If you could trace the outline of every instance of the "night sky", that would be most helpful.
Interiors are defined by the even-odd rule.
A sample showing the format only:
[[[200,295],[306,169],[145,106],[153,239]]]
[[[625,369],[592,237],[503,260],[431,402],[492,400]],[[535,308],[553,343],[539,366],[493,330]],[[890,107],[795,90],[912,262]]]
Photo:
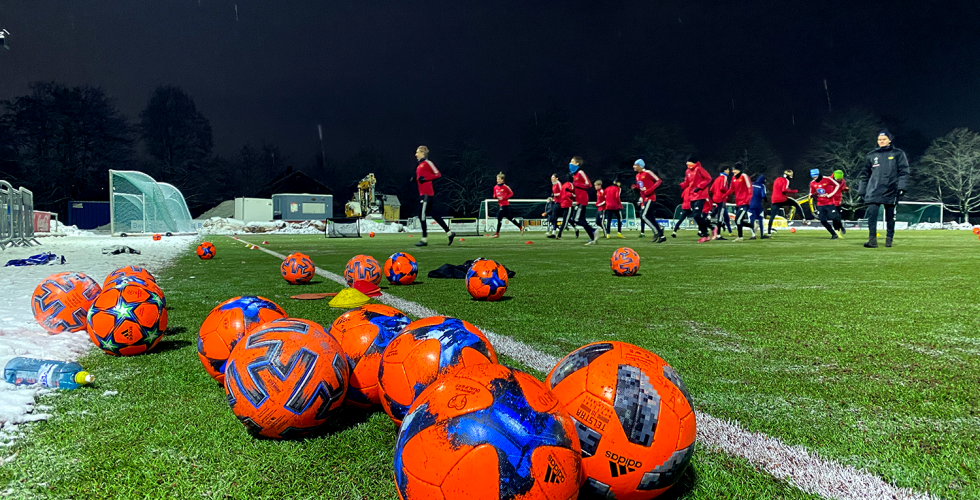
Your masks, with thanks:
[[[43,80],[102,86],[134,122],[155,86],[168,83],[184,87],[212,123],[217,153],[230,156],[246,141],[277,143],[298,167],[307,164],[319,149],[315,125],[323,123],[328,157],[342,160],[364,146],[380,148],[392,160],[412,164],[415,145],[427,143],[438,161],[439,147],[466,136],[486,146],[495,165],[504,165],[518,152],[520,125],[553,106],[567,109],[588,150],[605,152],[610,160],[649,122],[681,123],[698,149],[710,152],[738,129],[753,128],[766,132],[788,165],[800,154],[829,109],[823,83],[826,78],[834,111],[864,106],[903,130],[917,130],[931,138],[962,126],[980,129],[980,38],[974,24],[980,17],[980,2],[839,2],[835,1],[723,2],[674,1],[610,2],[329,1],[323,0],[237,1],[221,0],[136,1],[132,0],[0,0],[0,27],[11,31],[10,51],[0,51],[0,100],[26,94],[28,82]]]

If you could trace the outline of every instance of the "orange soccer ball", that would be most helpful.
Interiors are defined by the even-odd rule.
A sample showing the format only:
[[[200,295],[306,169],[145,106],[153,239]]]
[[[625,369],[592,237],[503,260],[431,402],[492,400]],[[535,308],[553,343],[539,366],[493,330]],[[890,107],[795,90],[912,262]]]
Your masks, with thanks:
[[[203,260],[208,260],[212,259],[215,255],[216,251],[215,247],[212,243],[208,242],[202,242],[197,248],[196,252],[199,257]]]
[[[620,276],[634,276],[638,272],[640,264],[640,256],[632,249],[625,246],[614,251],[610,260],[611,268],[615,275]]]
[[[973,227],[973,234],[978,235],[980,235],[980,226],[977,226]]]
[[[380,383],[381,403],[384,410],[395,423],[400,425],[410,406],[423,390],[439,376],[459,367],[485,363],[497,363],[496,353],[489,341],[476,327],[466,321],[444,316],[435,316],[418,320],[407,325],[401,334],[394,338],[385,350],[381,360],[378,377]]]
[[[282,263],[280,268],[283,278],[290,284],[296,285],[309,283],[315,274],[315,265],[309,256],[301,253],[295,253],[288,256]]]
[[[145,286],[134,283],[122,283],[103,290],[93,303],[87,318],[87,328],[91,341],[107,354],[121,356],[137,355],[153,349],[162,339],[167,327],[167,311],[162,297]]]
[[[302,437],[317,429],[328,420],[331,412],[342,404],[348,384],[349,366],[340,345],[318,324],[307,320],[292,318],[284,318],[265,323],[241,340],[232,351],[226,367],[225,391],[232,411],[252,436],[281,439]]]
[[[385,262],[384,267],[384,274],[389,283],[396,285],[407,285],[413,283],[417,277],[418,271],[418,265],[414,257],[407,253],[397,252],[389,257]]]
[[[152,236],[153,241],[159,241],[162,239],[162,235],[158,233]]]
[[[520,498],[526,500],[570,500],[578,498],[582,464],[581,451],[574,421],[544,384],[527,374],[498,364],[484,364],[462,368],[438,379],[421,394],[407,415],[397,438],[394,453],[395,481],[400,500],[434,500]]]
[[[287,317],[286,313],[279,305],[268,299],[256,296],[240,296],[225,301],[212,309],[200,328],[197,346],[199,358],[208,374],[220,384],[224,384],[226,363],[232,349],[244,337],[266,322]]]
[[[466,277],[466,289],[473,298],[478,300],[495,301],[501,299],[506,291],[508,284],[508,274],[506,268],[502,265],[492,260],[484,259],[475,261],[468,271]]]
[[[82,331],[86,329],[86,319],[89,309],[100,293],[101,288],[96,281],[84,274],[72,272],[62,272],[50,276],[43,281],[35,288],[31,302],[32,311],[38,324],[48,332],[53,334]]]
[[[677,482],[693,455],[696,433],[696,419],[690,395],[677,372],[659,356],[639,347],[621,342],[611,341],[590,344],[573,351],[555,365],[545,382],[574,419],[582,449],[585,484],[582,491],[603,497],[627,500],[649,499],[658,496]]]
[[[349,287],[356,281],[367,281],[376,285],[380,285],[382,274],[382,267],[372,256],[366,255],[357,255],[349,260],[345,268],[344,277]]]
[[[792,233],[796,233],[797,231],[798,230],[794,227],[795,228],[791,228],[790,231]]]
[[[344,403],[346,405],[363,408],[381,404],[378,376],[382,355],[388,345],[411,321],[405,314],[395,308],[378,304],[368,304],[350,310],[341,315],[332,323],[329,332],[340,344],[347,357],[351,370],[349,385]]]
[[[103,286],[107,286],[111,282],[117,279],[125,277],[131,277],[152,282],[156,282],[155,277],[148,269],[138,266],[130,265],[117,269],[108,275],[105,280]]]

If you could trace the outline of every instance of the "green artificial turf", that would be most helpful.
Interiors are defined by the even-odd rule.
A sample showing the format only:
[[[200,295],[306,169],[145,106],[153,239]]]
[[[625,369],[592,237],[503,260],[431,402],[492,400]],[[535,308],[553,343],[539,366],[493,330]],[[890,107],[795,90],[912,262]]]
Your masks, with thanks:
[[[421,265],[417,284],[383,290],[514,338],[559,357],[588,342],[613,339],[634,343],[658,353],[681,372],[699,410],[876,474],[897,485],[950,498],[980,497],[980,334],[978,241],[968,232],[900,232],[895,248],[864,249],[854,230],[842,241],[829,241],[822,231],[785,232],[770,241],[694,243],[691,231],[657,246],[648,239],[601,240],[596,247],[583,247],[584,239],[546,240],[540,235],[467,238],[447,248],[443,235],[432,235],[428,248],[413,247],[419,236],[381,235],[372,239],[327,239],[315,236],[242,236],[280,253],[307,252],[318,266],[341,275],[346,261],[356,253],[369,253],[381,261],[396,250],[412,253]],[[383,413],[342,412],[325,435],[291,443],[251,439],[229,409],[222,392],[204,371],[196,355],[196,331],[211,307],[234,295],[259,294],[279,302],[290,315],[329,324],[341,311],[327,307],[327,301],[298,301],[287,298],[294,293],[339,291],[340,285],[318,276],[308,287],[289,286],[278,276],[278,259],[223,236],[211,236],[218,250],[216,259],[205,263],[190,254],[159,274],[168,302],[172,331],[154,353],[127,359],[92,353],[80,361],[100,377],[96,386],[41,400],[56,416],[33,426],[26,438],[8,452],[19,456],[0,468],[0,483],[15,498],[395,498],[391,467],[395,428]],[[760,472],[745,461],[700,448],[674,495],[681,498],[810,498],[792,486]],[[495,258],[516,272],[504,301],[489,304],[470,300],[462,281],[429,279],[424,274],[444,263],[458,264],[477,257]],[[642,256],[639,276],[615,278],[609,270],[609,256],[616,247],[629,245]]]

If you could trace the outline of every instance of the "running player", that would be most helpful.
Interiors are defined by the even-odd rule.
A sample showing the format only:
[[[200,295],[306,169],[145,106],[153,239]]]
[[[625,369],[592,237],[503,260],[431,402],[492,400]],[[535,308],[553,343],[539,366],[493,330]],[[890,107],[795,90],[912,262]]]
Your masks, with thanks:
[[[596,242],[594,229],[589,224],[584,213],[589,202],[589,196],[588,189],[592,186],[587,175],[581,168],[583,162],[580,157],[576,156],[571,159],[569,166],[569,170],[572,177],[572,182],[575,192],[575,214],[573,217],[577,225],[582,227],[586,232],[590,239],[585,245],[595,245]]]
[[[434,202],[434,191],[432,182],[440,178],[441,174],[434,164],[428,158],[429,150],[426,146],[422,145],[417,148],[415,155],[418,161],[416,174],[409,180],[417,182],[421,205],[420,218],[423,236],[414,246],[427,246],[427,215],[431,216],[446,233],[448,238],[448,245],[452,244],[456,235],[451,231],[446,223],[437,213],[437,208]]]
[[[562,199],[562,185],[558,177],[558,175],[553,173],[551,176],[551,181],[552,195],[549,199],[551,200],[551,210],[546,212],[549,224],[547,238],[555,238],[558,230],[557,222],[562,211],[560,204]]]
[[[836,207],[836,216],[833,222],[834,227],[842,237],[847,233],[843,223],[841,206],[843,193],[849,191],[849,189],[844,178],[844,174],[842,170],[835,170],[832,178],[840,184],[840,188],[837,193],[833,198],[833,203]]]
[[[614,216],[617,221],[617,238],[626,238],[621,234],[622,224],[622,210],[623,206],[621,200],[621,184],[617,177],[611,185],[605,188],[606,213],[604,217],[606,225],[605,230],[606,238],[610,238],[611,224],[611,220]]]
[[[579,231],[574,220],[572,218],[574,210],[574,188],[571,182],[567,181],[561,184],[560,199],[559,204],[562,216],[562,223],[558,230],[556,239],[560,240],[564,230],[568,226],[575,227],[575,231],[576,239],[579,235]]]
[[[710,175],[706,171],[701,165],[696,156],[692,154],[686,159],[686,165],[685,180],[681,184],[682,190],[690,189],[691,208],[694,218],[698,225],[700,238],[698,242],[703,243],[709,240],[709,228],[708,217],[704,210],[705,204],[711,202],[707,202],[709,193],[707,189],[711,181]]]
[[[502,224],[503,217],[519,228],[521,235],[525,232],[523,225],[514,220],[510,214],[509,199],[513,197],[513,191],[505,183],[505,173],[499,172],[496,177],[497,184],[494,188],[494,196],[498,202],[497,225],[497,229],[492,238],[499,238],[499,234]]]
[[[596,180],[593,184],[596,191],[596,220],[595,218],[596,225],[603,233],[608,239],[608,237],[603,220],[605,214],[606,206],[605,194],[603,188],[603,184],[601,180]]]
[[[692,215],[691,202],[689,194],[689,190],[682,187],[681,192],[682,200],[681,209],[682,209],[680,217],[675,224],[673,228],[672,237],[676,238],[677,231],[684,220]]]
[[[653,238],[653,243],[661,243],[666,241],[663,230],[657,221],[653,212],[653,206],[656,199],[656,189],[661,185],[662,180],[651,171],[646,169],[644,160],[638,158],[633,165],[634,172],[636,172],[636,185],[643,203],[640,213],[640,220],[655,231]]]
[[[712,235],[713,239],[724,239],[720,234],[721,229],[724,224],[728,222],[728,232],[731,233],[730,224],[727,213],[726,205],[728,199],[732,193],[732,189],[729,179],[731,168],[728,163],[722,163],[719,167],[719,174],[712,183],[710,189],[710,200],[712,204],[712,208],[710,214],[710,220],[714,221],[715,227]]]
[[[751,202],[753,189],[748,175],[742,172],[742,162],[736,162],[731,170],[732,177],[731,184],[736,206],[735,213],[735,223],[738,237],[731,241],[738,242],[743,241],[743,227],[749,227],[754,240],[755,236],[754,226],[749,221],[749,206]]]
[[[832,225],[830,220],[837,218],[837,210],[833,200],[841,186],[832,178],[821,175],[819,169],[811,169],[810,173],[812,180],[810,184],[810,196],[816,198],[820,222],[831,234],[831,241],[839,238]]]
[[[770,217],[768,225],[768,233],[771,237],[773,221],[780,210],[787,206],[795,206],[803,218],[807,220],[811,219],[812,215],[808,217],[802,206],[795,200],[786,195],[798,193],[798,190],[789,189],[789,185],[790,181],[793,177],[793,170],[788,169],[784,171],[784,175],[774,181],[770,212]]]
[[[755,239],[754,229],[756,221],[758,221],[760,231],[759,232],[761,240],[770,238],[765,232],[763,212],[764,214],[764,203],[767,196],[765,183],[766,183],[765,175],[760,174],[752,185],[752,195],[749,206],[750,218],[750,223],[753,228],[753,235],[751,239]]]

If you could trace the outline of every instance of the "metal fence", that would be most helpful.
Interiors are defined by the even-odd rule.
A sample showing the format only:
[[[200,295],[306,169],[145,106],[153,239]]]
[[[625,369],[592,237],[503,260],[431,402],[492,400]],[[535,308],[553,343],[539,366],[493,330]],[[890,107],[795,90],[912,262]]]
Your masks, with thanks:
[[[23,187],[16,189],[8,182],[0,180],[0,250],[15,246],[27,246],[40,245],[34,235],[34,220],[33,193]]]

